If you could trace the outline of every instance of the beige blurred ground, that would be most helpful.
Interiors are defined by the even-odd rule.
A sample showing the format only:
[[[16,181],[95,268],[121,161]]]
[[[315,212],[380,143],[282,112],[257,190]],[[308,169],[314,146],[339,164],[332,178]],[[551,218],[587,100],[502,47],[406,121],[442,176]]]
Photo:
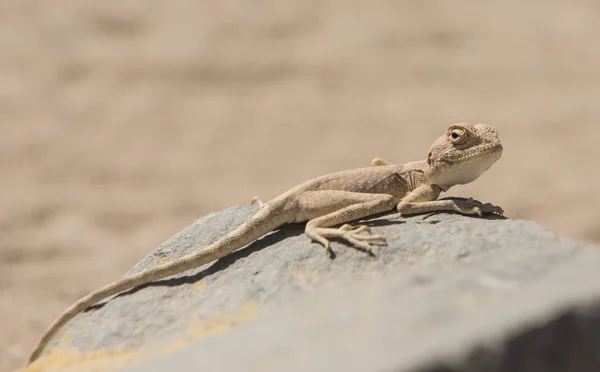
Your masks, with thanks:
[[[504,158],[474,184],[450,190],[452,195],[471,196],[503,206],[509,217],[535,220],[567,236],[600,243],[600,165],[600,4],[597,0],[561,1],[384,1],[293,1],[193,0],[168,1],[39,1],[0,1],[0,371],[11,370],[23,362],[33,343],[50,321],[75,299],[120,276],[137,261],[171,235],[208,212],[246,203],[257,194],[265,200],[307,178],[342,169],[367,165],[375,155],[398,163],[423,158],[431,141],[455,121],[490,123],[498,128],[505,146]]]

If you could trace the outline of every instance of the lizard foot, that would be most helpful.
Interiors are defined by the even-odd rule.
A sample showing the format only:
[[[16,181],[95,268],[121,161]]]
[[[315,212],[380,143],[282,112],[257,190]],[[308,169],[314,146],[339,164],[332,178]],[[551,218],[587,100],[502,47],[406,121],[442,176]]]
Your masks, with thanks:
[[[476,201],[470,198],[466,201],[469,203],[471,209],[469,214],[476,214],[483,217],[483,214],[496,214],[502,216],[505,214],[502,208],[494,205],[490,203],[486,203],[484,204]]]
[[[362,226],[353,227],[347,224],[346,224],[338,228],[313,228],[307,231],[307,235],[313,240],[323,245],[326,249],[327,253],[332,254],[329,239],[334,238],[344,240],[353,246],[372,254],[375,246],[387,244],[385,237],[382,235],[374,235],[370,234],[370,229],[366,226]]]

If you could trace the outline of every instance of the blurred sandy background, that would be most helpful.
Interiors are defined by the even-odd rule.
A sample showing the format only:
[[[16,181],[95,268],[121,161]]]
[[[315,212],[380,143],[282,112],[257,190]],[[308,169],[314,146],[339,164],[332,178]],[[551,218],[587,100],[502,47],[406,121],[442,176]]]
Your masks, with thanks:
[[[0,371],[11,370],[23,363],[34,342],[53,318],[79,297],[119,277],[148,252],[201,215],[235,205],[247,204],[255,194],[267,199],[308,178],[343,169],[368,165],[375,156],[399,163],[424,158],[431,142],[455,122],[486,123],[497,126],[505,147],[504,157],[473,185],[452,189],[450,195],[471,196],[503,206],[509,217],[535,220],[560,233],[578,239],[600,242],[600,165],[600,4],[597,0],[477,1],[304,0],[300,1],[185,0],[173,1],[52,1],[10,0],[0,2]]]

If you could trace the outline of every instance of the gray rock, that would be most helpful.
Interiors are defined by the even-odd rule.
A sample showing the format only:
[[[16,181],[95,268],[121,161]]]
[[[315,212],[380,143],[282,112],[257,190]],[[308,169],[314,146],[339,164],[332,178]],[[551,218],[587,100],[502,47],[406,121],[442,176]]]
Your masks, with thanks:
[[[559,237],[532,222],[497,218],[485,219],[448,214],[402,218],[397,213],[365,220],[375,233],[386,235],[389,245],[378,249],[376,257],[334,242],[335,259],[328,258],[322,247],[307,240],[300,225],[286,227],[213,264],[127,292],[95,306],[96,310],[77,316],[64,330],[70,337],[56,337],[52,346],[85,352],[97,349],[137,349],[139,354],[158,355],[127,367],[125,371],[197,371],[199,366],[209,371],[333,371],[600,371],[600,248]],[[161,262],[194,252],[235,228],[257,210],[253,207],[236,207],[202,218],[167,241],[136,265],[128,274],[149,269]]]

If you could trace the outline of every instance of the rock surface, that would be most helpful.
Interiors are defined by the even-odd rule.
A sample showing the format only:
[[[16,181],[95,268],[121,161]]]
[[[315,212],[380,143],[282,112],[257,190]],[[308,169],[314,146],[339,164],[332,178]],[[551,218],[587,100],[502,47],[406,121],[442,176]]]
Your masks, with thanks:
[[[389,245],[378,249],[376,258],[334,242],[335,259],[328,258],[321,246],[309,242],[299,224],[284,228],[215,263],[120,295],[75,318],[52,342],[53,350],[74,349],[85,355],[101,349],[126,351],[133,356],[126,371],[196,371],[200,365],[204,370],[287,371],[513,371],[573,371],[600,370],[600,248],[561,238],[532,222],[497,218],[485,219],[448,214],[403,218],[396,213],[365,220],[375,233],[386,235]],[[127,273],[142,271],[199,249],[236,227],[256,211],[256,207],[236,207],[204,217],[169,239]]]

